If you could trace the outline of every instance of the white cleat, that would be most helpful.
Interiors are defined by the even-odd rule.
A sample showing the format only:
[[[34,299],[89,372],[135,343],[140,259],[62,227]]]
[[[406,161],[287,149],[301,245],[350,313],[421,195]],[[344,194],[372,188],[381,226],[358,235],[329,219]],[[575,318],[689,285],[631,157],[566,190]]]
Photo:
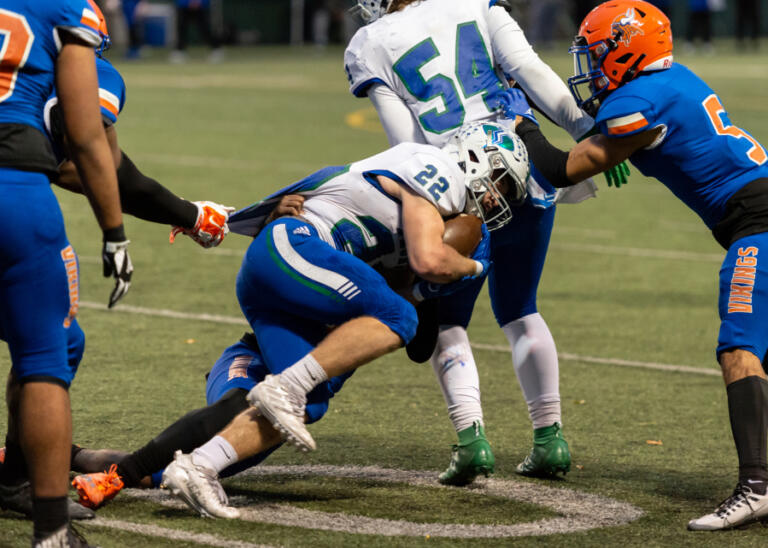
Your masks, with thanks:
[[[709,531],[729,529],[768,519],[768,494],[764,495],[755,494],[748,486],[739,483],[731,496],[724,500],[714,512],[689,522],[688,530],[704,530]]]
[[[283,388],[277,375],[267,375],[264,380],[251,389],[247,397],[248,402],[260,412],[282,435],[285,440],[297,447],[300,451],[307,452],[316,449],[316,444],[306,427],[304,420],[306,401],[306,396]]]
[[[162,487],[169,489],[173,495],[181,499],[204,517],[217,517],[231,519],[238,518],[240,514],[237,509],[228,505],[228,499],[222,487],[214,470],[194,463],[192,456],[176,451],[173,462],[165,470],[162,477]]]

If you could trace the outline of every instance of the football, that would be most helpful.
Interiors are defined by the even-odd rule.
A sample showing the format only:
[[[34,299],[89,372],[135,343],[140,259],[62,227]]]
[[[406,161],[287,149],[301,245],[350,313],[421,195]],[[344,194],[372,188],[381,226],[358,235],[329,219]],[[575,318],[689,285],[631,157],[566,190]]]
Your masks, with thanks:
[[[464,256],[470,256],[479,243],[482,237],[481,227],[482,223],[480,219],[474,215],[460,214],[445,221],[445,229],[443,241]]]

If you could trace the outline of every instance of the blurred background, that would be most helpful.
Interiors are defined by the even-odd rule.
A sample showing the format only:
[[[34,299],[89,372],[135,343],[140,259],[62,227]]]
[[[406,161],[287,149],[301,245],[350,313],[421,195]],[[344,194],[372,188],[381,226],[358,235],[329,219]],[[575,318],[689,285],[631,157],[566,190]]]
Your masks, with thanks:
[[[355,5],[355,0],[97,0],[106,15],[114,44],[127,59],[137,59],[150,54],[152,48],[170,48],[169,62],[185,62],[188,45],[210,47],[209,61],[216,62],[222,59],[226,48],[267,44],[313,44],[319,48],[332,44],[345,45],[361,23],[348,9]],[[651,0],[669,15],[676,34],[676,44],[692,52],[713,53],[719,38],[733,38],[746,49],[759,50],[759,40],[768,26],[768,0]],[[547,49],[557,42],[568,41],[574,36],[578,23],[598,1],[592,0],[509,0],[513,15],[537,49]]]

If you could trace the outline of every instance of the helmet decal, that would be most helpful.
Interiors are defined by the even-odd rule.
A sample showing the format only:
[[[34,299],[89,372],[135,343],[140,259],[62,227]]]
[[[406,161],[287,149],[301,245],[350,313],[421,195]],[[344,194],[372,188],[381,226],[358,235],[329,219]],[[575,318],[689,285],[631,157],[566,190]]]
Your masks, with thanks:
[[[637,19],[635,9],[633,8],[628,8],[625,14],[616,18],[612,24],[611,27],[617,39],[621,41],[625,46],[629,46],[633,36],[645,34],[642,28],[643,23]]]

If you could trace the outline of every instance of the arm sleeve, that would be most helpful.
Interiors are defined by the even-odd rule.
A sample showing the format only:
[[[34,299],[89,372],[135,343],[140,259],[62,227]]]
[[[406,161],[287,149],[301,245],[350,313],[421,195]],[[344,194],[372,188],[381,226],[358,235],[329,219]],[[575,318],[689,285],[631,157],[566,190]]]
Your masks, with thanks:
[[[554,187],[559,188],[567,187],[577,184],[567,178],[567,162],[569,153],[556,148],[547,141],[536,124],[530,120],[525,119],[517,125],[516,131],[526,145],[531,162],[537,169]]]
[[[191,228],[195,225],[197,217],[197,207],[192,203],[180,198],[164,187],[157,181],[142,174],[123,151],[120,166],[117,171],[119,192],[123,211],[143,220],[187,228]]]
[[[489,11],[488,21],[494,58],[501,66],[505,73],[513,78],[543,112],[576,139],[588,132],[594,124],[593,119],[578,107],[568,88],[552,68],[542,61],[528,42],[520,27],[502,7],[494,6]]]
[[[385,85],[378,84],[369,89],[368,95],[376,109],[387,136],[390,145],[393,146],[402,142],[409,142],[426,143],[421,128],[408,107],[397,94]]]

